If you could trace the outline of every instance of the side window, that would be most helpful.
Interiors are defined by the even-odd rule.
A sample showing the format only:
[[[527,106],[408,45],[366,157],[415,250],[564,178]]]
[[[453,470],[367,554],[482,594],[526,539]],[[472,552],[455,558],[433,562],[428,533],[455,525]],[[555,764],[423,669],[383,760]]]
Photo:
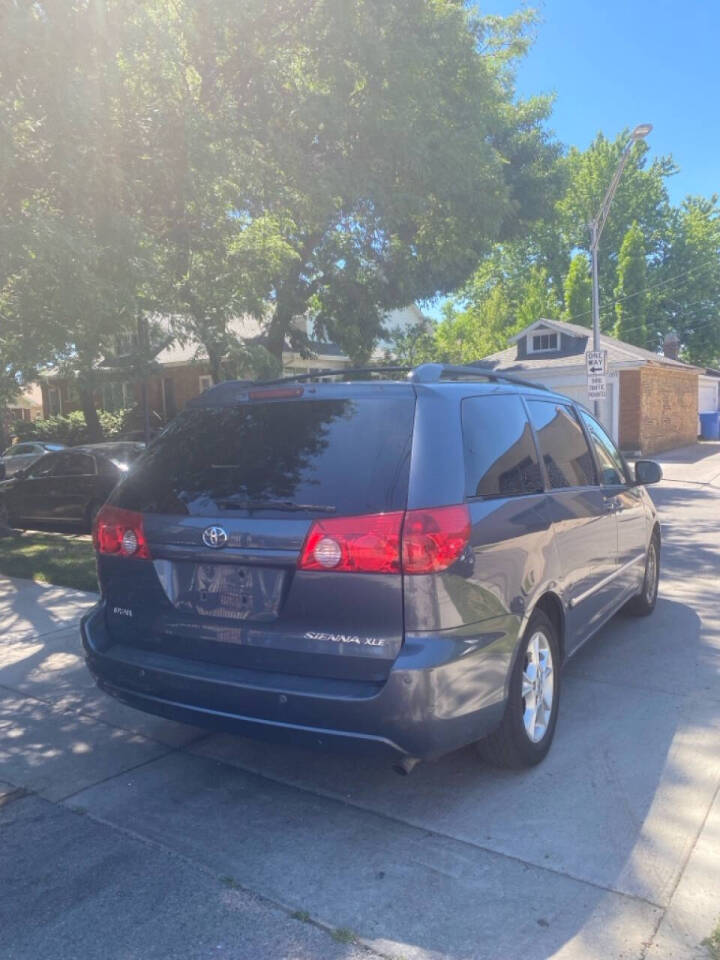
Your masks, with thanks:
[[[587,430],[600,467],[600,481],[602,486],[626,484],[629,479],[623,458],[603,428],[588,414],[581,410],[580,415]]]
[[[597,484],[592,456],[580,424],[574,412],[570,407],[551,401],[527,400],[531,419],[537,435],[540,452],[548,474],[550,486],[554,489]]]
[[[53,475],[60,477],[87,476],[95,474],[95,463],[93,457],[87,454],[75,453],[66,453],[58,455],[58,463]]]
[[[543,491],[543,483],[531,430],[521,398],[516,395],[470,397],[462,402],[462,421],[466,482],[466,497],[507,497]]]
[[[54,474],[59,457],[57,454],[49,454],[41,457],[32,464],[27,475],[29,478],[36,479],[50,476]]]
[[[98,475],[117,481],[120,476],[120,472],[113,462],[110,459],[103,456],[98,456],[96,462]]]
[[[26,444],[19,444],[9,449],[8,455],[13,456],[18,456],[31,454],[34,452],[34,448],[30,445]]]

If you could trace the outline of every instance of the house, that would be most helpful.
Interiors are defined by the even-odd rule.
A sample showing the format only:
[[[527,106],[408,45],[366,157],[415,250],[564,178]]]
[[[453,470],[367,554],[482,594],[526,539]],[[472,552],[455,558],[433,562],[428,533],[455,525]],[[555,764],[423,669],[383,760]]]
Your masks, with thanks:
[[[17,421],[33,421],[43,416],[42,397],[41,387],[37,384],[30,384],[23,389],[21,393],[8,403],[5,409],[5,413],[8,423],[13,423]]]
[[[157,426],[170,420],[195,396],[213,384],[205,349],[196,341],[171,336],[169,319],[161,317],[155,321],[168,332],[168,342],[155,358],[158,370],[148,378],[147,385],[151,424]],[[97,409],[114,412],[141,404],[142,385],[122,375],[122,357],[130,354],[137,344],[137,335],[125,333],[117,338],[114,369],[107,368],[95,397]],[[310,338],[311,357],[304,357],[287,343],[283,355],[283,375],[297,375],[321,369],[341,370],[350,366],[351,362],[336,343],[313,340],[308,321],[300,317],[296,323]],[[81,407],[71,382],[66,378],[51,374],[42,380],[42,407],[44,416],[66,413]],[[389,336],[426,321],[418,307],[412,304],[402,309],[392,311],[385,320]],[[232,320],[228,326],[237,337],[250,344],[263,344],[264,330],[261,322],[251,316],[242,316]],[[386,341],[379,341],[372,356],[372,362],[381,362],[390,346]]]
[[[694,442],[698,434],[698,409],[718,408],[718,374],[677,360],[677,341],[667,340],[665,354],[659,354],[602,334],[600,348],[608,353],[608,397],[600,404],[600,419],[623,450],[648,454]],[[592,407],[588,399],[585,353],[592,348],[592,332],[588,327],[556,320],[540,319],[512,337],[508,348],[483,358],[477,364],[517,373]]]

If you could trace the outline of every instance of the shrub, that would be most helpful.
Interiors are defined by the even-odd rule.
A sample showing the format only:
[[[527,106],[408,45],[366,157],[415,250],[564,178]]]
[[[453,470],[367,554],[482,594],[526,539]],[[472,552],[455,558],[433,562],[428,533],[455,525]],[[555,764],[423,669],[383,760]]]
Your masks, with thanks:
[[[34,421],[18,421],[11,426],[11,433],[20,441],[35,440],[60,443],[68,445],[76,445],[88,442],[87,429],[82,411],[76,410],[68,413]],[[122,410],[115,413],[99,411],[98,415],[104,440],[112,440],[126,432],[126,423],[131,418],[132,410]]]

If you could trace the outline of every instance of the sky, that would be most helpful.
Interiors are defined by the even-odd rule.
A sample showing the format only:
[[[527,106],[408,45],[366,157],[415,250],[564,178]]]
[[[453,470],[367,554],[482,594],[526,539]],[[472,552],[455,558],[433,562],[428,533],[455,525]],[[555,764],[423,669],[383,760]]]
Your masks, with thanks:
[[[529,3],[540,15],[536,42],[518,69],[517,87],[520,97],[541,93],[554,93],[555,102],[549,125],[562,143],[585,149],[600,130],[611,139],[624,128],[650,121],[654,128],[647,141],[651,156],[672,154],[680,171],[667,182],[671,200],[678,204],[686,194],[720,194],[720,0],[539,0]],[[477,0],[481,12],[506,15],[520,8],[518,0]],[[423,311],[437,317],[439,305]]]

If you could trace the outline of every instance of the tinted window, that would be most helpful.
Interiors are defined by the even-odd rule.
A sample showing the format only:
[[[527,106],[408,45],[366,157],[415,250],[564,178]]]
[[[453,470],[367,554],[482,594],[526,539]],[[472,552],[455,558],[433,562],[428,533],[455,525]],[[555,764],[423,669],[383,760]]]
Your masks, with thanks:
[[[222,511],[243,510],[242,501],[289,501],[295,504],[328,506],[341,515],[401,509],[406,505],[414,405],[413,397],[311,400],[241,404],[231,407],[200,408],[184,412],[134,464],[131,472],[114,493],[111,502],[127,508],[149,512],[202,515],[212,515]]]
[[[617,485],[627,483],[628,479],[627,472],[623,458],[605,431],[590,415],[580,410],[580,415],[587,429],[600,469],[600,481],[602,485]]]
[[[57,455],[57,465],[53,472],[55,476],[61,477],[95,475],[95,465],[93,457],[89,455],[81,453],[62,453]]]
[[[48,454],[41,457],[30,466],[27,476],[34,479],[53,475],[59,459],[59,454]]]
[[[557,489],[576,486],[592,485],[596,483],[595,474],[591,453],[579,422],[573,410],[565,405],[547,401],[529,400],[528,405],[532,422],[535,429],[542,458],[546,468],[551,488]]]
[[[542,479],[531,431],[522,401],[518,395],[471,397],[462,402],[462,423],[465,457],[466,497],[504,497],[536,492],[543,489]]]
[[[19,444],[6,450],[6,456],[17,456],[31,454],[35,452],[33,446],[28,444]]]
[[[118,462],[123,462],[123,468],[119,467],[115,462],[107,456],[96,456],[96,465],[98,474],[107,479],[112,479],[116,481],[123,475],[127,467],[126,463],[118,459]]]

